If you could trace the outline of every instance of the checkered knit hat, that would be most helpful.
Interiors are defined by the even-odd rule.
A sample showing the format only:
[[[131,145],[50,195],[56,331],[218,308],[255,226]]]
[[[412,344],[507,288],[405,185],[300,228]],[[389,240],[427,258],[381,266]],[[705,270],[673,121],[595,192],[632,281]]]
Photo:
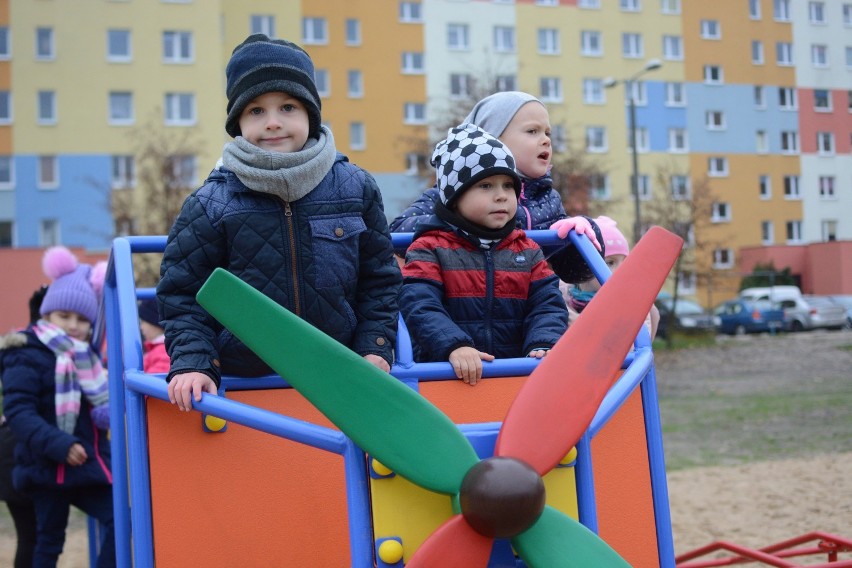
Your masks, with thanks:
[[[240,136],[239,118],[245,108],[251,100],[267,92],[280,91],[297,98],[304,103],[309,116],[310,127],[309,134],[312,138],[318,138],[321,125],[321,101],[314,80],[314,67],[310,56],[299,46],[286,40],[272,39],[263,34],[253,34],[234,49],[231,58],[226,67],[227,88],[226,95],[228,99],[226,127],[227,133],[233,137]]]
[[[432,156],[431,163],[436,169],[438,190],[442,203],[449,208],[464,190],[470,187],[478,181],[491,176],[503,174],[512,178],[517,196],[521,193],[521,181],[515,169],[515,161],[510,149],[499,140],[473,124],[462,124],[449,130],[447,138],[438,143]]]

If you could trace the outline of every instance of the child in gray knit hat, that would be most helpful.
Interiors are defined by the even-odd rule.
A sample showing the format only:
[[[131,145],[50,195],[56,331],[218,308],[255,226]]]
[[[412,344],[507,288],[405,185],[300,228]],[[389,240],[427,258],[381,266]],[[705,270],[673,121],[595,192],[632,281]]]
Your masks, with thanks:
[[[522,182],[522,187],[515,220],[517,228],[528,230],[556,230],[561,238],[566,238],[570,229],[586,235],[603,255],[600,232],[591,219],[583,216],[567,217],[560,194],[553,188],[550,172],[553,153],[550,138],[551,127],[548,112],[543,103],[531,94],[518,91],[507,91],[493,94],[478,101],[463,122],[477,125],[492,136],[501,140],[513,153]],[[591,270],[571,242],[563,246],[546,248],[545,252],[554,270],[562,280],[572,283],[583,281],[593,276]],[[415,232],[417,224],[428,220],[439,198],[436,188],[432,187],[424,193],[390,224],[392,232]]]
[[[294,43],[255,33],[235,48],[226,69],[227,117],[225,127],[234,140],[224,146],[221,165],[212,171],[204,185],[188,197],[168,237],[157,293],[171,365],[168,376],[170,400],[185,412],[205,393],[216,394],[222,375],[259,376],[273,373],[269,367],[197,305],[195,295],[216,267],[223,267],[385,371],[391,368],[396,331],[401,277],[393,252],[381,196],[374,178],[335,150],[332,133],[321,121],[321,101],[314,82],[314,65],[309,55]]]
[[[433,217],[418,226],[403,269],[404,282],[400,300],[401,311],[413,341],[415,360],[420,361],[450,361],[457,377],[474,386],[482,376],[482,361],[526,356],[542,358],[567,329],[567,310],[558,288],[558,279],[549,267],[539,246],[514,225],[521,185],[514,158],[508,146],[473,124],[464,124],[450,130],[447,138],[437,145],[431,161],[436,168],[438,199]]]

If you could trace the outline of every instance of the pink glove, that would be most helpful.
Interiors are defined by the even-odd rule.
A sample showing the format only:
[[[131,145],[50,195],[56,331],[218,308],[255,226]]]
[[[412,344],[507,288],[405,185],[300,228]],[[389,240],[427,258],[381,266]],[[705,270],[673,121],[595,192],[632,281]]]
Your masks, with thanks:
[[[557,221],[550,226],[550,229],[556,231],[559,238],[564,239],[566,238],[570,230],[574,230],[578,235],[586,235],[599,252],[601,247],[596,238],[596,236],[590,222],[585,218],[581,216],[576,216]]]

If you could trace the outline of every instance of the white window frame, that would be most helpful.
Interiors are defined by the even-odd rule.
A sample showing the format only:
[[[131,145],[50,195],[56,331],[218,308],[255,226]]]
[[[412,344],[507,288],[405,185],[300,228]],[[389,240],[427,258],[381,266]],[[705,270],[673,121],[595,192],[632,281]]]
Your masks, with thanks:
[[[783,179],[784,185],[784,200],[802,200],[800,179],[798,175],[785,175]]]
[[[135,170],[135,159],[133,155],[113,155],[111,158],[111,188],[115,190],[128,189],[135,187],[136,183]]]
[[[808,1],[808,12],[809,22],[813,25],[826,25],[825,8],[825,2],[821,1]]]
[[[108,95],[109,99],[108,118],[108,124],[113,125],[129,125],[135,123],[134,100],[132,91],[111,91]]]
[[[797,131],[780,131],[780,151],[782,154],[793,155],[799,153],[799,140]]]
[[[728,162],[727,158],[723,156],[712,156],[708,158],[708,170],[707,175],[710,177],[726,177],[729,175]]]
[[[769,140],[768,135],[766,130],[756,130],[756,153],[761,154],[765,154],[769,152]]]
[[[794,111],[798,109],[798,101],[797,92],[795,87],[782,87],[778,86],[779,100],[779,109],[784,110]]]
[[[587,153],[605,153],[609,151],[608,144],[607,129],[603,126],[593,125],[585,127],[585,148]]]
[[[726,122],[724,112],[717,110],[708,110],[705,114],[705,126],[707,130],[712,130],[717,131],[726,129]]]
[[[472,75],[468,73],[451,73],[449,77],[449,97],[452,99],[469,99],[472,95],[474,83],[474,79]]]
[[[727,223],[732,220],[731,207],[729,203],[725,202],[713,202],[711,208],[711,222],[716,223]]]
[[[650,176],[646,174],[640,174],[638,177],[637,190],[641,201],[649,201],[652,196],[652,189]]]
[[[766,97],[766,88],[762,85],[754,85],[753,90],[753,97],[754,105],[756,109],[764,110],[767,108]]]
[[[539,97],[542,102],[551,102],[555,103],[563,101],[562,83],[561,78],[557,77],[546,76],[539,79],[540,96]]]
[[[347,71],[347,96],[350,98],[364,98],[364,87],[363,74],[361,70],[355,70],[351,69]]]
[[[842,17],[844,26],[848,27],[852,27],[852,3],[844,3],[842,6]]]
[[[833,200],[837,199],[836,190],[835,176],[829,175],[820,175],[818,178],[818,186],[819,196],[821,200]]]
[[[803,241],[802,220],[792,220],[786,222],[786,244],[797,244]]]
[[[421,125],[427,123],[426,112],[426,105],[423,103],[405,102],[404,104],[403,115],[403,123],[409,125]]]
[[[681,13],[681,0],[661,0],[660,5],[661,3],[660,12],[663,14],[676,15]]]
[[[678,296],[686,296],[695,295],[697,290],[697,276],[694,272],[688,271],[680,271],[678,281]],[[687,245],[690,245],[694,244],[694,239],[691,241],[687,241]]]
[[[513,53],[516,51],[515,26],[508,26],[498,25],[493,27],[493,43],[494,51],[498,53]]]
[[[331,94],[331,77],[329,71],[326,69],[314,68],[314,80],[317,91],[321,98],[328,98]]]
[[[59,161],[57,155],[38,155],[36,163],[36,188],[42,190],[56,190],[59,186]],[[48,175],[45,175],[46,171]]]
[[[647,90],[645,81],[635,80],[630,82],[630,91],[629,93],[632,97],[635,106],[647,106]],[[625,101],[625,104],[629,104],[629,101]]]
[[[421,52],[402,52],[401,70],[402,74],[421,75],[425,73],[424,54]]]
[[[555,28],[539,28],[537,31],[537,53],[541,55],[559,55],[561,52],[559,30]]]
[[[58,123],[57,108],[58,108],[56,91],[51,90],[37,91],[37,123],[40,125],[54,125]]]
[[[13,93],[9,90],[0,91],[0,125],[7,125],[13,123]]]
[[[642,34],[635,32],[622,32],[622,57],[630,59],[644,58],[644,44]]]
[[[301,26],[302,40],[303,45],[327,45],[329,41],[327,18],[321,17],[303,17]]]
[[[106,41],[107,61],[113,63],[124,63],[131,62],[133,57],[132,48],[132,31],[129,29],[108,29],[106,32]],[[125,51],[114,51],[114,42],[120,43],[124,44]]]
[[[762,65],[765,63],[764,50],[763,42],[759,40],[752,40],[751,45],[751,62],[756,65]]]
[[[751,20],[759,20],[762,18],[761,9],[761,0],[748,0],[749,4],[749,16]]]
[[[708,64],[703,66],[703,74],[704,84],[720,85],[724,83],[724,75],[722,65],[712,65]]]
[[[826,89],[814,89],[814,111],[823,113],[828,112],[832,112],[833,108],[832,94],[830,90]],[[818,104],[824,100],[825,104]]]
[[[669,107],[682,107],[686,106],[686,89],[684,83],[680,82],[666,82],[666,96],[665,105]]]
[[[619,0],[619,6],[621,11],[626,12],[637,12],[641,11],[641,0]]]
[[[826,219],[821,221],[821,236],[823,242],[829,242],[837,240],[837,220]]]
[[[689,176],[681,174],[673,174],[670,178],[670,193],[673,201],[685,201],[691,199],[691,181]]]
[[[582,80],[583,96],[583,100],[584,104],[597,105],[601,105],[606,103],[606,92],[603,84],[603,80],[599,78],[585,78]]]
[[[766,245],[772,245],[774,242],[774,223],[770,220],[765,220],[761,222],[761,244],[765,246]]]
[[[636,141],[636,149],[638,153],[646,153],[650,151],[650,140],[648,127],[635,127]],[[631,146],[630,134],[628,133],[627,149],[630,150]]]
[[[713,269],[731,269],[734,265],[734,251],[730,248],[718,248],[713,250]]]
[[[421,2],[415,2],[401,1],[399,4],[399,23],[423,23],[423,18],[422,6]]]
[[[171,179],[171,183],[181,187],[191,188],[198,185],[198,177],[197,156],[189,154],[174,154],[167,157],[169,163]]]
[[[714,19],[702,19],[700,22],[700,35],[702,39],[719,40],[721,39],[721,27],[719,21]]]
[[[663,35],[663,59],[677,61],[683,60],[684,56],[682,36],[672,35]]]
[[[772,187],[771,176],[765,174],[761,174],[758,179],[759,198],[762,200],[770,200],[772,196]]]
[[[500,92],[513,91],[518,90],[517,85],[517,77],[513,74],[506,75],[497,75],[495,82],[496,91]]]
[[[0,190],[11,190],[15,188],[15,164],[14,157],[10,155],[0,155]]]
[[[602,32],[595,30],[583,30],[581,33],[581,55],[589,57],[599,57],[603,55]]]
[[[447,49],[451,51],[466,51],[470,50],[470,30],[468,24],[460,23],[447,23]]]
[[[251,14],[249,18],[249,27],[251,35],[260,33],[272,38],[276,38],[275,20],[275,16],[270,14]]]
[[[793,66],[793,46],[791,42],[784,42],[780,41],[776,43],[776,64],[779,66]]]
[[[688,137],[687,130],[683,128],[669,128],[668,131],[669,147],[668,151],[671,153],[684,153],[688,152]]]
[[[7,26],[0,26],[0,60],[8,60],[12,57],[11,48],[11,29]]]
[[[347,18],[344,23],[345,33],[345,45],[350,46],[358,46],[362,45],[362,37],[360,20],[356,18]]]
[[[791,22],[790,11],[790,4],[789,0],[773,0],[773,17],[776,22]]]
[[[39,247],[49,247],[61,244],[61,239],[60,220],[55,218],[48,219],[39,219]]]
[[[591,198],[597,201],[606,201],[610,200],[612,196],[610,175],[603,173],[588,176],[589,189]]]
[[[37,27],[35,31],[35,60],[46,61],[54,60],[56,56],[56,47],[55,34],[52,27]]]
[[[167,30],[162,33],[163,48],[162,57],[162,62],[166,64],[190,64],[194,62],[195,58],[194,38],[192,31],[180,30]]]
[[[350,150],[365,150],[367,145],[366,140],[366,128],[363,122],[358,121],[354,121],[349,123]]]
[[[577,6],[580,8],[589,9],[601,9],[601,0],[578,0]]]
[[[825,68],[829,67],[829,49],[827,45],[823,44],[811,44],[811,61],[814,68]]]
[[[197,122],[196,98],[194,93],[184,92],[167,92],[164,97],[164,124],[168,126],[194,126]],[[189,114],[184,117],[184,110],[189,110]],[[189,102],[189,108],[184,107]]]
[[[833,132],[819,131],[816,133],[817,139],[817,148],[819,156],[834,156],[836,151],[835,148],[835,138]]]

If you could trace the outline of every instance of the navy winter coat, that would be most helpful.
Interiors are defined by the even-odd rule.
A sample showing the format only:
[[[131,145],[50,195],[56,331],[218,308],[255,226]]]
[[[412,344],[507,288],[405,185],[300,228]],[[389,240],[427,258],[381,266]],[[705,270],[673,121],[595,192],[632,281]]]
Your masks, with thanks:
[[[0,347],[0,373],[3,385],[3,411],[17,440],[15,455],[17,465],[13,471],[13,480],[16,488],[23,491],[32,488],[69,488],[85,486],[111,484],[110,459],[110,446],[106,431],[96,428],[91,417],[91,404],[82,396],[80,413],[73,435],[57,428],[55,405],[55,355],[30,331],[6,335]],[[71,466],[66,463],[68,451],[74,443],[81,443],[90,459],[80,466]]]
[[[515,230],[490,251],[480,250],[433,216],[430,221],[422,224],[413,243],[408,250],[403,271],[404,283],[400,301],[401,310],[414,344],[414,354],[417,361],[446,361],[453,350],[463,346],[470,346],[499,358],[524,357],[532,350],[551,348],[567,329],[567,309],[558,287],[558,280],[545,261],[541,249],[520,230]]]
[[[197,304],[195,295],[216,267],[221,266],[360,355],[375,354],[392,363],[397,324],[401,274],[394,257],[380,193],[372,176],[339,154],[331,170],[314,190],[299,200],[286,203],[276,196],[249,190],[234,173],[222,168],[213,171],[202,187],[188,197],[168,237],[157,292],[171,363],[170,377],[180,372],[199,371],[219,382],[220,373],[257,377],[272,371]],[[281,341],[299,341],[295,336]],[[254,323],[262,329],[262,320]]]

